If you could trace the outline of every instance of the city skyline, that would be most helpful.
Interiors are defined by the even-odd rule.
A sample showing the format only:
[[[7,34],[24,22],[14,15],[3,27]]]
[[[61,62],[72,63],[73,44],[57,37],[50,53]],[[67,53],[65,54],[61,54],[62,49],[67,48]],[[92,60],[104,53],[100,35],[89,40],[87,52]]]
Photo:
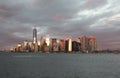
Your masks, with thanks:
[[[50,34],[48,34],[45,36],[41,36],[40,39],[36,39],[38,38],[37,35],[37,30],[35,26],[33,28],[33,40],[31,41],[26,40],[23,42],[19,43],[14,46],[11,46],[9,49],[10,52],[37,52],[50,53],[48,52],[53,53],[58,53],[62,52],[69,53],[91,53],[97,51],[97,44],[96,37],[94,36],[88,36],[90,37],[84,36],[76,37],[76,38],[74,41],[73,38],[69,35],[70,36],[66,36],[66,39],[60,38],[61,39],[55,38],[53,38],[48,35]]]
[[[50,0],[52,1],[46,0],[16,0],[18,1],[10,0],[0,0],[0,48],[1,49],[9,47],[25,40],[27,40],[31,41],[33,37],[32,36],[32,27],[36,25],[38,32],[38,40],[40,36],[48,34],[52,37],[65,39],[67,35],[71,35],[74,38],[85,35],[87,36],[91,36],[92,35],[96,36],[97,40],[98,49],[119,49],[120,41],[120,36],[119,38],[120,30],[119,26],[120,24],[119,20],[120,16],[120,7],[118,7],[120,3],[120,1],[118,0],[84,0],[86,1],[78,0]]]

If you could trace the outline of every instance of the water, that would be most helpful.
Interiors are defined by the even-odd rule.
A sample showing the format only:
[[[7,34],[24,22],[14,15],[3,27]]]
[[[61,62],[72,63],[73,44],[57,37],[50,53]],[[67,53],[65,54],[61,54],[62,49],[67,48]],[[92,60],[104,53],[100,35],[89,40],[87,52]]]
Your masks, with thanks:
[[[68,54],[64,53],[58,54],[50,54],[36,53],[38,54],[32,53],[0,53],[0,78],[120,78],[120,54],[83,54]]]

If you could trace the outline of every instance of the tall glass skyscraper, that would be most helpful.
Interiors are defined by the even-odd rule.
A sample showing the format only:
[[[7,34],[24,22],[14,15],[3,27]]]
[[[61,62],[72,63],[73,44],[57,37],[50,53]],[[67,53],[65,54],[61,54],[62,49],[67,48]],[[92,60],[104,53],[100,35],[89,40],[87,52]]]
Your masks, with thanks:
[[[38,52],[38,48],[37,35],[37,30],[35,26],[34,25],[33,32],[33,38],[34,48],[34,52]]]
[[[34,25],[33,32],[33,43],[36,43],[37,41],[37,30],[35,26]]]

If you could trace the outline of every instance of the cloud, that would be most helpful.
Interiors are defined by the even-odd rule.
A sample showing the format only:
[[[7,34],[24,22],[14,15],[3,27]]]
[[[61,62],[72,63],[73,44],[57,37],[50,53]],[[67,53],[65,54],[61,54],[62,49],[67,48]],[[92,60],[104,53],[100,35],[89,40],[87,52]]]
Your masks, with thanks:
[[[82,8],[88,9],[92,9],[100,7],[106,5],[107,1],[108,0],[101,0],[103,1],[99,0],[87,0],[82,4]]]
[[[13,44],[16,44],[25,40],[25,39],[32,40],[32,27],[35,26],[37,27],[38,31],[38,38],[39,40],[40,36],[47,34],[50,34],[51,37],[64,38],[67,36],[65,35],[70,35],[74,38],[73,39],[77,36],[85,35],[90,36],[88,35],[93,35],[97,36],[98,45],[100,49],[105,48],[115,48],[119,45],[116,43],[120,41],[119,40],[118,34],[120,33],[119,31],[120,27],[119,29],[120,22],[119,24],[120,11],[120,7],[118,7],[120,3],[120,1],[118,0],[83,0],[85,1],[79,0],[32,0],[16,0],[18,1],[12,0],[0,0],[0,43],[3,45],[0,45],[0,47],[4,47],[9,46]],[[112,41],[108,39],[113,39]],[[113,45],[113,46],[110,45],[114,44]],[[113,38],[114,36],[114,40]],[[103,39],[104,37],[104,41]]]

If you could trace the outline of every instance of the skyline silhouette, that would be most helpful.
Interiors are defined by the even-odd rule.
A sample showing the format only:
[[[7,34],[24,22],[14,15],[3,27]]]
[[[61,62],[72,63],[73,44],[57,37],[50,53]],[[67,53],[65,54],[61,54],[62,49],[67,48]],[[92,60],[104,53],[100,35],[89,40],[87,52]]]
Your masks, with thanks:
[[[50,0],[52,1],[46,0],[16,0],[18,1],[10,0],[0,0],[0,49],[7,48],[20,42],[27,40],[31,41],[32,39],[32,27],[36,25],[38,32],[38,40],[40,36],[48,34],[52,37],[65,39],[67,35],[71,35],[74,38],[78,36],[82,36],[84,35],[88,36],[95,35],[97,39],[98,49],[119,49],[120,41],[120,36],[119,38],[120,30],[120,26],[119,28],[120,22],[120,7],[118,7],[120,3],[120,1],[118,0],[84,0],[86,1],[78,0]]]

